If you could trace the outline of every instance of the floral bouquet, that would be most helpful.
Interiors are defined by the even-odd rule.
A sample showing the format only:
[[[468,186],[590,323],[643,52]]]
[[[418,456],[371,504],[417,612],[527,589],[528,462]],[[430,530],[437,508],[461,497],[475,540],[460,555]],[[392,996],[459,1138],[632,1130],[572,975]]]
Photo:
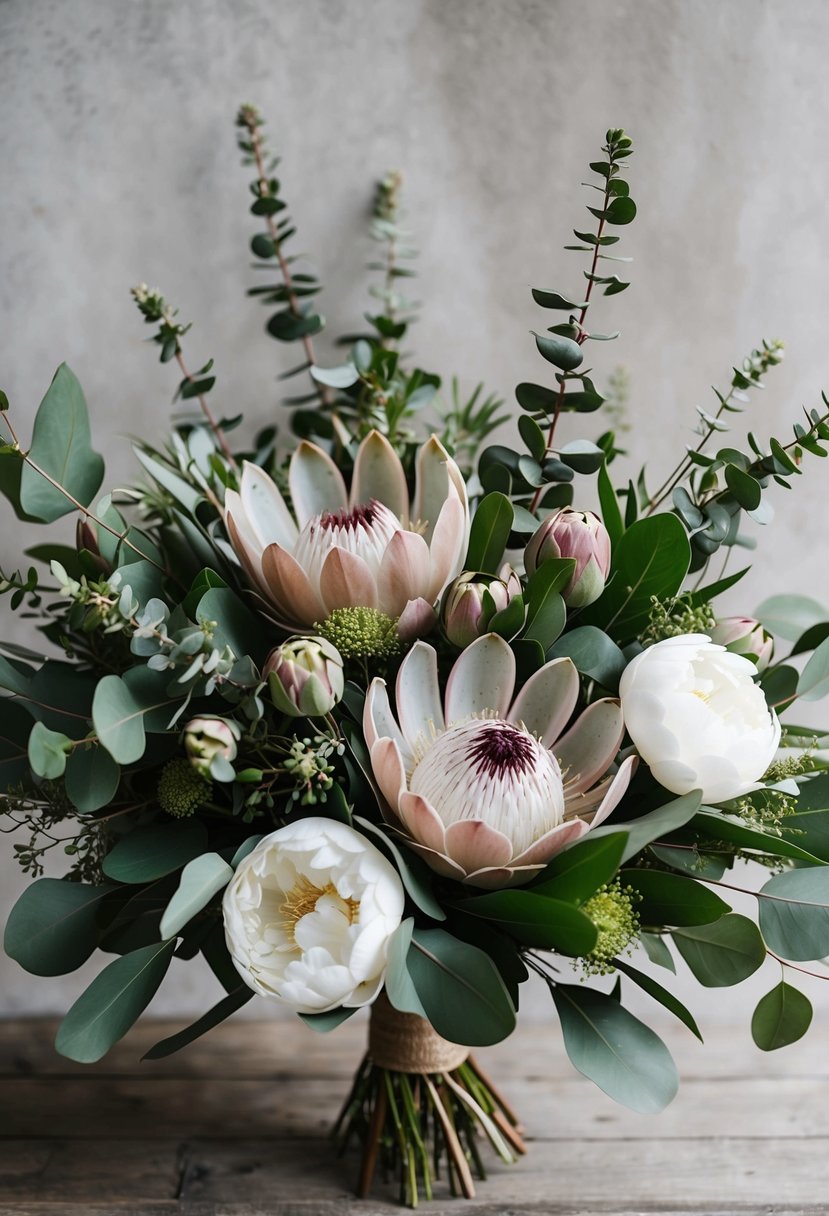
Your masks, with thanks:
[[[633,146],[622,130],[610,130],[592,170],[590,221],[574,238],[586,265],[568,291],[532,291],[547,320],[533,338],[548,375],[517,385],[519,448],[485,443],[506,415],[480,385],[469,397],[413,364],[403,349],[415,312],[402,294],[414,251],[399,218],[400,177],[392,173],[378,187],[372,215],[374,309],[342,344],[348,355],[333,368],[316,362],[318,280],[289,250],[294,229],[254,107],[238,114],[240,147],[252,168],[253,252],[268,281],[251,289],[268,308],[267,333],[299,348],[304,389],[287,402],[296,442],[289,456],[272,422],[245,442],[233,441],[240,421],[215,412],[213,360],[191,373],[184,359],[186,326],[156,290],[132,292],[163,361],[177,365],[182,413],[160,446],[142,436],[134,447],[145,481],[101,497],[104,463],[92,446],[84,394],[69,368],[60,366],[24,443],[5,395],[0,402],[9,438],[0,452],[0,486],[19,519],[47,525],[76,514],[76,543],[51,538],[28,552],[36,565],[1,579],[12,608],[37,621],[44,651],[0,645],[2,808],[20,865],[34,880],[13,909],[4,934],[7,953],[36,976],[70,973],[98,950],[109,958],[59,1026],[56,1049],[77,1062],[99,1060],[140,1015],[170,971],[201,954],[225,993],[215,1006],[147,1054],[156,1059],[189,1044],[257,995],[296,1011],[315,1030],[328,1031],[370,1005],[369,1046],[335,1130],[339,1146],[362,1145],[359,1191],[366,1194],[379,1163],[413,1206],[443,1169],[454,1192],[471,1196],[487,1142],[507,1162],[525,1150],[515,1115],[469,1051],[513,1032],[522,985],[532,973],[549,987],[572,1064],[613,1098],[642,1113],[661,1110],[677,1091],[677,1072],[663,1041],[624,1006],[636,987],[699,1035],[694,1017],[669,988],[677,953],[708,991],[740,983],[772,956],[782,976],[758,1004],[750,1029],[759,1048],[780,1048],[806,1033],[811,1005],[791,980],[829,953],[829,782],[818,733],[777,716],[829,692],[829,614],[810,598],[775,594],[750,617],[719,616],[713,604],[746,573],[724,569],[744,538],[743,518],[768,523],[772,484],[788,487],[807,453],[826,455],[829,413],[808,411],[788,441],[748,436],[747,449],[712,444],[783,354],[779,343],[764,343],[742,362],[659,490],[612,479],[625,423],[623,374],[610,374],[603,396],[584,362],[591,345],[617,336],[593,330],[593,302],[624,292],[618,234],[637,214],[624,173]],[[612,424],[593,440],[560,440],[561,416],[604,409]],[[43,877],[45,855],[56,847],[71,859],[64,877]],[[731,911],[729,893],[756,895],[757,919]],[[594,479],[601,517],[584,507]]]

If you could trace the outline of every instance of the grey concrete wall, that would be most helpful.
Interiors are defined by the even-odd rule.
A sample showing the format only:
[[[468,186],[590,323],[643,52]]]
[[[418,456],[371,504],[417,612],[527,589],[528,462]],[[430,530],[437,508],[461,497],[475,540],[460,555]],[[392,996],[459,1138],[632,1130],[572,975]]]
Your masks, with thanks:
[[[787,339],[787,360],[751,407],[751,426],[762,436],[778,432],[827,385],[826,230],[829,5],[820,0],[211,0],[0,0],[0,378],[25,429],[57,363],[66,358],[85,386],[111,482],[123,482],[132,472],[126,433],[159,434],[164,428],[175,378],[147,346],[127,289],[141,278],[161,287],[195,325],[186,345],[193,364],[217,356],[217,400],[228,414],[244,409],[257,424],[279,417],[277,374],[292,357],[262,334],[263,313],[243,295],[250,282],[247,171],[239,167],[232,120],[239,101],[252,100],[264,110],[303,240],[327,286],[323,302],[331,335],[351,329],[366,305],[362,267],[371,252],[364,223],[373,181],[392,166],[405,170],[408,218],[422,249],[418,294],[427,304],[415,338],[422,363],[510,396],[515,382],[544,373],[527,331],[545,322],[530,300],[528,284],[577,291],[583,263],[560,247],[585,217],[579,183],[608,125],[624,125],[637,141],[630,176],[641,214],[625,235],[634,285],[625,296],[596,305],[595,323],[624,331],[621,342],[592,351],[600,378],[618,362],[629,371],[636,468],[645,459],[655,480],[691,436],[696,404],[710,404],[709,384],[726,384],[732,363],[765,336]],[[796,495],[777,494],[778,520],[762,540],[761,564],[732,603],[748,610],[769,590],[795,586],[829,600],[828,541],[820,541],[828,472],[814,459]],[[0,1009],[61,1010],[90,975],[36,981],[0,960]],[[158,1010],[203,1009],[209,982],[189,964],[158,1002]],[[13,564],[32,535],[3,515],[0,565]],[[0,918],[22,886],[11,861],[0,859]]]

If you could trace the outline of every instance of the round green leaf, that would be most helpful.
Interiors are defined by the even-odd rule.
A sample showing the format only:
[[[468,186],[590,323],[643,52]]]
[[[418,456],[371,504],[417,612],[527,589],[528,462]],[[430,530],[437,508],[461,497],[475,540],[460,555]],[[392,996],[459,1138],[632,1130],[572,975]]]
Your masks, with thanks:
[[[76,809],[82,813],[90,813],[107,805],[116,793],[120,780],[120,767],[102,746],[93,744],[85,747],[75,747],[68,758],[65,776],[65,787],[67,795]]]
[[[777,954],[794,961],[807,961],[821,959],[829,954],[829,866],[810,866],[784,872],[769,880],[759,892],[759,925],[766,943]]]
[[[763,940],[754,922],[736,913],[730,913],[711,924],[673,930],[672,935],[674,942],[683,958],[699,982],[705,987],[723,987],[738,984],[756,971],[767,957]]]
[[[556,335],[541,335],[534,333],[537,348],[540,354],[549,362],[563,371],[571,371],[578,367],[583,361],[583,353],[581,348],[576,342],[569,338]]]
[[[26,888],[12,909],[6,925],[4,943],[5,952],[31,974],[42,976],[53,976],[66,974],[80,967],[91,955],[98,943],[97,915],[102,898],[114,888],[108,885],[94,886],[50,878],[41,878]]]
[[[121,764],[130,764],[141,758],[144,752],[145,744],[144,715],[146,711],[139,703],[125,682],[118,675],[107,675],[100,680],[96,687],[92,707],[93,724],[100,741],[115,761]]]
[[[734,497],[742,508],[749,511],[754,511],[760,506],[762,491],[760,484],[749,474],[734,464],[726,464],[724,473],[726,484]]]
[[[804,631],[829,619],[829,610],[813,598],[801,595],[787,594],[779,594],[767,598],[755,610],[754,616],[772,633],[786,640],[795,642]]]
[[[678,1075],[671,1055],[659,1037],[630,1013],[613,997],[581,986],[557,984],[551,988],[561,1023],[565,1047],[573,1066],[617,1102],[640,1113],[651,1114],[661,1111],[675,1096],[678,1086]]]
[[[618,196],[612,199],[605,212],[605,222],[615,225],[627,225],[635,218],[637,209],[633,200],[627,196]]]
[[[152,999],[167,971],[176,943],[171,940],[141,948],[114,960],[95,978],[70,1009],[58,1029],[55,1046],[62,1055],[81,1063],[92,1063],[102,1058],[114,1043],[128,1031]]]
[[[204,852],[207,842],[207,830],[199,820],[190,820],[156,823],[135,829],[119,841],[104,859],[102,867],[106,876],[123,883],[140,884],[153,881],[179,869]]]
[[[28,756],[31,767],[35,774],[46,779],[54,780],[62,776],[66,768],[67,756],[67,748],[71,748],[72,742],[69,738],[61,733],[49,729],[39,720],[33,725],[28,742]]]
[[[768,1051],[775,1050],[793,1043],[802,1038],[810,1026],[813,1012],[811,1003],[807,997],[797,989],[783,981],[761,998],[752,1017],[751,1030],[754,1042],[761,1050]]]

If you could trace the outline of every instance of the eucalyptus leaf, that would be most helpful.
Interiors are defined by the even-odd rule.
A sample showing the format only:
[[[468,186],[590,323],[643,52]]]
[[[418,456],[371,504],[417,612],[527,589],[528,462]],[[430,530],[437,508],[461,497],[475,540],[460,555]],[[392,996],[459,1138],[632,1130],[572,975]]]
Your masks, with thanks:
[[[111,885],[91,885],[45,877],[37,880],[27,886],[11,910],[6,925],[4,941],[5,953],[31,974],[42,976],[54,976],[66,974],[77,969],[89,958],[97,946],[99,935],[97,919],[102,900],[114,889]]]
[[[183,868],[177,889],[167,906],[161,920],[160,931],[161,939],[174,938],[187,923],[209,903],[212,898],[230,882],[234,872],[231,866],[217,853],[206,853],[192,859]]]
[[[497,574],[512,526],[513,518],[513,510],[509,499],[501,493],[495,492],[487,495],[482,499],[475,513],[471,528],[465,568],[493,574]]]
[[[556,335],[542,335],[534,333],[537,348],[540,354],[549,362],[563,371],[571,371],[578,367],[583,361],[583,353],[580,346],[572,339]]]
[[[778,955],[794,961],[808,961],[822,959],[829,954],[829,866],[810,866],[784,872],[772,878],[762,887],[758,897],[760,929],[767,944]]]
[[[765,961],[766,951],[760,932],[754,922],[739,914],[729,913],[711,924],[672,930],[672,935],[675,945],[698,981],[705,987],[723,987],[738,984],[754,973]]]
[[[490,1045],[506,1038],[515,1027],[515,1011],[502,978],[491,958],[482,950],[458,939],[441,929],[415,929],[407,959],[407,966],[415,990],[433,1028],[448,1041],[474,1046]]]
[[[791,1044],[803,1037],[811,1024],[813,1012],[811,1002],[801,991],[782,981],[761,998],[753,1014],[751,1025],[752,1037],[757,1047],[764,1051],[772,1051]]]
[[[241,982],[238,988],[228,994],[191,1025],[180,1031],[159,1041],[143,1055],[142,1060],[151,1060],[164,1058],[188,1045],[224,1021],[245,1004],[254,996],[254,991]]]
[[[118,841],[104,859],[102,867],[107,877],[126,884],[141,884],[151,882],[179,869],[204,852],[207,842],[207,830],[200,820],[188,819],[176,821],[159,822],[136,828]]]
[[[494,921],[520,942],[535,948],[550,949],[575,957],[587,955],[596,945],[597,929],[591,920],[573,904],[541,893],[537,890],[502,890],[458,901],[457,906],[471,915]]]

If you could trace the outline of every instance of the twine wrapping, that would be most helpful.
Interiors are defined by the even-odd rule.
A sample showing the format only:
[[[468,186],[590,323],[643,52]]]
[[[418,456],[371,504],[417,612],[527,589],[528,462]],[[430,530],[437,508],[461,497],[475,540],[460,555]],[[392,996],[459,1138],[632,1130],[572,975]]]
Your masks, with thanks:
[[[372,1006],[369,1029],[368,1056],[374,1064],[390,1071],[414,1074],[443,1073],[456,1069],[466,1061],[469,1054],[468,1048],[448,1041],[440,1036],[425,1019],[413,1014],[400,1012],[394,1009],[383,991]]]

